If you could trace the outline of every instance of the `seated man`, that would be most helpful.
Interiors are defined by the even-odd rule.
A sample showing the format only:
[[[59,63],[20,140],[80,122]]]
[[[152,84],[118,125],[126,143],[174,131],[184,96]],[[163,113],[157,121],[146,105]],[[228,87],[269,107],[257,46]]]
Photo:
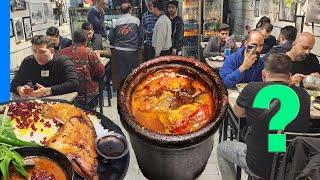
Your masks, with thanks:
[[[59,35],[59,29],[53,26],[51,27],[49,27],[46,32],[46,35],[50,37],[54,45],[54,48],[56,52],[59,52],[61,49],[71,46],[72,42],[70,39],[62,37],[63,36]]]
[[[207,45],[204,50],[203,55],[206,59],[206,57],[217,56],[223,56],[224,58],[224,50],[226,45],[228,44],[230,47],[232,52],[236,51],[236,42],[235,44],[233,39],[228,40],[231,42],[226,43],[227,37],[228,37],[230,32],[230,28],[229,25],[225,24],[221,24],[219,27],[219,34],[216,36],[211,37]]]
[[[87,47],[95,51],[99,58],[100,57],[104,57],[108,58],[111,57],[111,51],[107,44],[106,40],[103,38],[101,34],[98,34],[94,33],[93,26],[91,23],[87,22],[86,22],[82,24],[82,29],[85,30],[86,30],[88,38]]]
[[[53,44],[49,37],[41,35],[39,36],[34,36],[31,41],[33,51],[33,55],[26,57],[21,64],[19,69],[11,83],[11,91],[19,94],[22,98],[31,97],[42,97],[46,96],[64,94],[78,91],[78,87],[79,83],[78,78],[73,62],[67,57],[54,54]],[[37,89],[33,89],[31,86],[36,86]]]
[[[291,79],[292,83],[297,85],[301,84],[302,79],[307,75],[311,75],[320,78],[320,66],[319,61],[315,55],[309,52],[313,49],[315,42],[315,36],[308,32],[304,32],[304,33],[299,34],[295,41],[293,43],[291,50],[287,52],[287,54],[291,59],[293,61],[293,65],[291,71],[293,75]]]
[[[263,34],[264,38],[264,46],[261,52],[261,54],[265,54],[268,53],[271,48],[276,45],[276,39],[271,33],[273,29],[273,25],[270,23],[270,19],[264,16],[264,18],[263,16],[257,24],[256,29],[256,30],[260,31]]]
[[[262,81],[261,73],[264,67],[264,63],[259,54],[262,51],[264,39],[262,34],[258,31],[251,31],[247,38],[246,46],[241,48],[234,53],[227,57],[220,71],[220,75],[224,83],[227,88],[231,88],[235,87],[239,83],[246,83],[254,81],[258,82]]]
[[[87,31],[80,29],[73,32],[73,45],[64,49],[60,51],[60,54],[70,57],[75,64],[78,73],[80,85],[79,91],[79,95],[77,99],[80,103],[87,104],[92,108],[96,106],[96,102],[94,96],[99,93],[98,88],[98,80],[103,77],[104,73],[105,73],[105,69],[103,65],[100,61],[97,55],[90,49],[86,47],[87,41]],[[84,102],[86,96],[87,98],[87,102]],[[87,94],[85,94],[85,87],[87,91]],[[83,85],[86,80],[86,86]],[[85,79],[82,78],[85,76]]]
[[[288,86],[290,79],[290,71],[293,63],[287,55],[278,53],[279,54],[268,54],[265,58],[265,68],[262,73],[264,82],[259,82],[249,83],[242,91],[239,96],[233,109],[236,116],[240,118],[246,117],[249,125],[246,139],[244,143],[236,141],[224,141],[219,144],[217,148],[217,153],[218,163],[222,178],[222,180],[234,180],[236,175],[234,165],[238,165],[242,168],[249,174],[257,179],[270,179],[273,159],[274,154],[268,152],[268,134],[270,133],[268,129],[270,120],[274,113],[273,109],[271,111],[260,109],[256,109],[252,107],[254,99],[259,91],[268,85],[277,84]],[[297,116],[285,129],[285,131],[303,133],[307,132],[309,126],[310,112],[310,99],[308,93],[303,88],[297,87],[292,87],[298,96],[300,101],[300,110]]]
[[[297,35],[297,30],[295,27],[291,26],[286,26],[282,28],[281,27],[280,35],[279,33],[278,40],[278,45],[273,47],[268,53],[285,53],[291,49],[292,48],[292,44],[295,40]]]

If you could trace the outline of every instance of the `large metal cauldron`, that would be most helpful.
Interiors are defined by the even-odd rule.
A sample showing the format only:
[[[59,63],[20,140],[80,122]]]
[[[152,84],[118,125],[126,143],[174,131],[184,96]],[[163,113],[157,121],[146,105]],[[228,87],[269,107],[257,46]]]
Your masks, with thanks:
[[[131,73],[122,84],[118,94],[118,111],[122,124],[128,132],[130,136],[130,140],[135,153],[140,168],[145,177],[149,179],[170,180],[188,180],[194,179],[200,175],[204,169],[213,147],[213,134],[215,133],[224,117],[227,106],[227,92],[218,74],[211,68],[205,64],[193,59],[185,58],[178,56],[167,56],[154,59],[142,64]],[[177,67],[191,75],[199,77],[212,89],[213,96],[215,100],[216,113],[212,116],[212,120],[204,127],[194,132],[182,135],[168,135],[157,133],[142,127],[137,123],[132,115],[130,106],[131,96],[137,84],[147,75],[161,69],[171,68]]]

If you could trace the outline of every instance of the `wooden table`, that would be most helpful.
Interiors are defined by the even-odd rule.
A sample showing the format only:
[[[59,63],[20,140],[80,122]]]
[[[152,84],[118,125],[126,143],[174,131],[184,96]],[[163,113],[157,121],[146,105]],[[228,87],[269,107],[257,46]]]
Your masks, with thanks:
[[[205,58],[206,63],[211,67],[214,69],[221,69],[221,68],[223,65],[224,61],[214,61],[210,60],[207,58]]]
[[[237,89],[228,89],[228,94],[229,104],[233,111],[234,106],[239,95],[239,93]],[[311,105],[310,110],[310,118],[313,119],[320,119],[320,111],[316,109]]]
[[[72,92],[70,93],[64,94],[53,96],[49,96],[41,98],[25,98],[28,99],[56,99],[65,100],[69,102],[73,102],[78,95],[78,92]],[[24,98],[21,98],[18,94],[14,93],[11,92],[10,95],[10,100],[21,100]]]

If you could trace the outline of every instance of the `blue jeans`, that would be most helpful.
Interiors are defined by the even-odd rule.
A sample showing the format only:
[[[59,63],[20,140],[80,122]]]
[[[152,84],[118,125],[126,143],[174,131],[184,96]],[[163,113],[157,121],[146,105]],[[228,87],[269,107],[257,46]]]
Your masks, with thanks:
[[[245,143],[239,142],[235,140],[233,141],[223,141],[218,145],[217,150],[217,156],[219,169],[221,173],[222,179],[223,180],[236,180],[236,171],[235,166],[238,166],[242,168],[246,173],[252,176],[256,179],[262,179],[259,177],[251,172],[247,166],[246,159],[246,155],[247,147]]]

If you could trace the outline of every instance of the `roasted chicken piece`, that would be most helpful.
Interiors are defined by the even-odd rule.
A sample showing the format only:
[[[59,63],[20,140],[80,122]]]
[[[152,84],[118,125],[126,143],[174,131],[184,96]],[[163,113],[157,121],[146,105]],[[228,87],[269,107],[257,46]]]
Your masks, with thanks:
[[[63,103],[58,103],[60,104],[49,105],[45,108],[44,113],[47,118],[56,118],[62,121],[64,125],[60,128],[58,133],[48,141],[48,146],[61,152],[65,154],[71,162],[76,172],[80,175],[86,179],[97,179],[97,169],[98,163],[97,158],[97,154],[94,143],[96,138],[96,134],[93,125],[91,121],[85,113],[80,109],[72,105]]]

